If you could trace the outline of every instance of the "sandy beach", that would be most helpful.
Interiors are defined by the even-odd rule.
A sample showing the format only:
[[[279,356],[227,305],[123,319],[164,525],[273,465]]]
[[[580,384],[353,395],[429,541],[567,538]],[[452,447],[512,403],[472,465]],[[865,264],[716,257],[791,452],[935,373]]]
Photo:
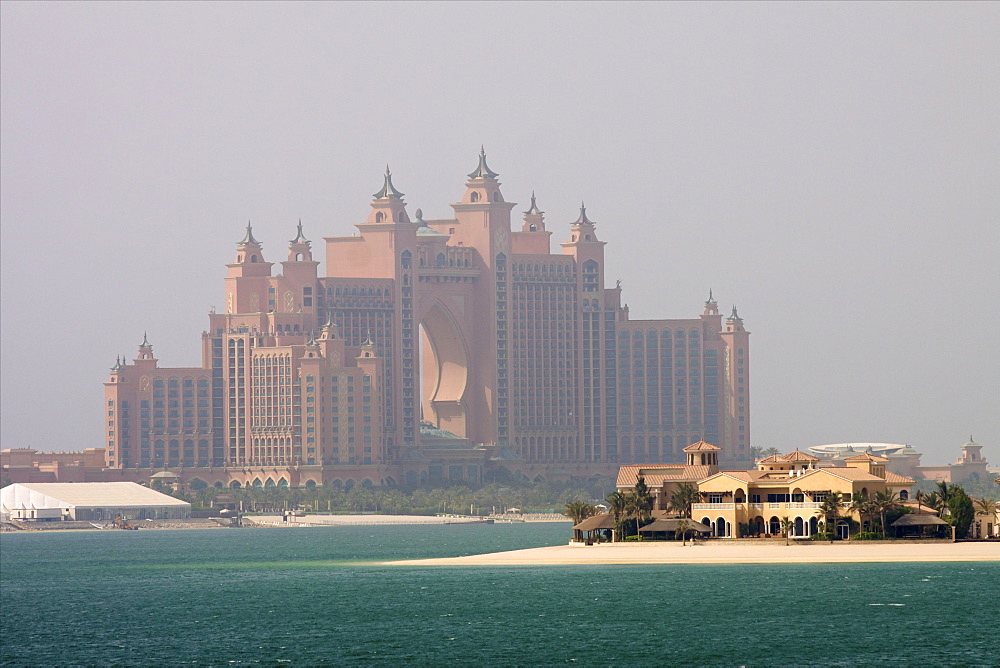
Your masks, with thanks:
[[[752,544],[731,542],[705,543],[684,546],[676,542],[647,542],[591,545],[567,545],[449,558],[385,562],[388,565],[467,566],[528,566],[589,564],[593,565],[664,564],[757,564],[901,562],[1000,562],[1000,542],[982,543],[880,543],[876,544],[854,543],[810,543],[786,545],[782,543]]]
[[[285,523],[280,515],[262,516],[244,516],[261,526],[275,525],[294,526],[343,526],[412,525],[433,525],[477,523],[490,519],[500,523],[509,522],[571,522],[567,517],[557,514],[532,514],[492,517],[449,515],[438,515],[434,516],[414,515],[356,514],[351,515],[329,514],[312,514],[292,518],[290,523]]]

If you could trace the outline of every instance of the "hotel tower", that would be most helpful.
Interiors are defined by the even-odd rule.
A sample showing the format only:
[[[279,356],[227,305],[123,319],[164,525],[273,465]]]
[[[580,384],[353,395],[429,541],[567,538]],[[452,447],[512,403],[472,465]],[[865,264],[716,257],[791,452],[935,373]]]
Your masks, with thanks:
[[[683,447],[702,440],[720,446],[724,461],[750,463],[749,335],[735,309],[724,319],[710,293],[699,318],[631,321],[619,287],[605,284],[605,245],[583,205],[576,220],[557,229],[557,249],[533,194],[520,222],[512,226],[512,209],[482,151],[450,219],[424,219],[419,208],[410,215],[388,169],[355,236],[324,237],[327,276],[322,276],[301,222],[279,267],[269,261],[249,224],[226,268],[224,312],[210,312],[208,329],[202,335],[202,365],[194,368],[161,368],[145,335],[134,361],[118,360],[105,384],[108,468],[197,468],[218,484],[329,484],[333,483],[408,484],[444,479],[482,482],[502,467],[519,479],[560,479],[613,474],[621,464],[683,461]]]

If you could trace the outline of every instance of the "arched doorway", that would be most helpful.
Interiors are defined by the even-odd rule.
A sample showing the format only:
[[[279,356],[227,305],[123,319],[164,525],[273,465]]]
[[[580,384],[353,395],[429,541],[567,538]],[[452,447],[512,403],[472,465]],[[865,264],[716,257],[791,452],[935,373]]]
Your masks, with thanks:
[[[804,536],[804,523],[802,517],[796,517],[794,523],[794,536]]]
[[[772,535],[779,535],[781,532],[781,527],[779,518],[773,515],[768,522],[769,526],[768,532]]]
[[[726,537],[729,535],[728,528],[728,524],[724,517],[718,517],[715,523],[716,530],[714,534],[718,537]]]

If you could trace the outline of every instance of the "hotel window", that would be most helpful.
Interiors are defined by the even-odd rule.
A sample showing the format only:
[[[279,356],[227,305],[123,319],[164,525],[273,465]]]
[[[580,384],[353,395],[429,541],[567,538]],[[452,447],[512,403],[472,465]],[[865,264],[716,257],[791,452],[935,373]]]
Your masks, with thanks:
[[[708,502],[714,504],[721,504],[723,501],[723,495],[720,493],[710,493],[708,496]]]

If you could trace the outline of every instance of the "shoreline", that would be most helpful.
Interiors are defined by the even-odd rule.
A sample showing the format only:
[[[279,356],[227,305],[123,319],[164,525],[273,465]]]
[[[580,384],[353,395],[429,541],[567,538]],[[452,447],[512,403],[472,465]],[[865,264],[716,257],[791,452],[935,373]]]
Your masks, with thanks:
[[[496,524],[554,522],[571,522],[567,517],[554,514],[543,514],[501,517],[477,516],[354,514],[316,514],[292,518],[292,522],[284,522],[281,515],[244,515],[244,520],[249,523],[245,528],[297,528],[399,525],[411,525],[416,526],[484,523],[492,518]],[[135,520],[141,530],[188,530],[233,529],[210,518],[190,518],[173,520]],[[60,523],[53,522],[12,530],[3,529],[0,534],[27,534],[79,532],[121,531],[113,527],[79,526],[62,527]]]
[[[381,565],[400,566],[533,566],[600,565],[723,564],[782,564],[924,562],[1000,562],[1000,542],[867,544],[859,543],[751,544],[721,544],[701,543],[684,546],[676,542],[614,543],[594,545],[564,545],[449,558],[381,562]]]

